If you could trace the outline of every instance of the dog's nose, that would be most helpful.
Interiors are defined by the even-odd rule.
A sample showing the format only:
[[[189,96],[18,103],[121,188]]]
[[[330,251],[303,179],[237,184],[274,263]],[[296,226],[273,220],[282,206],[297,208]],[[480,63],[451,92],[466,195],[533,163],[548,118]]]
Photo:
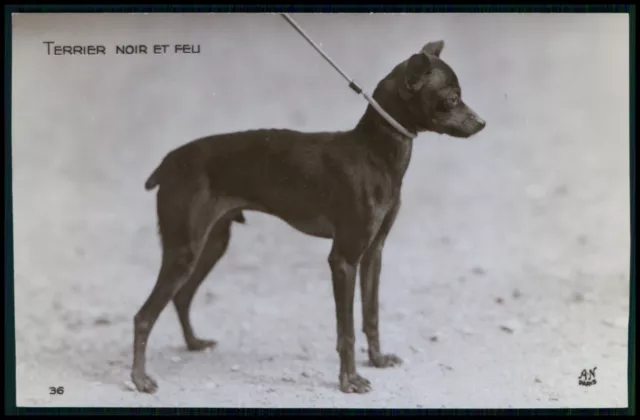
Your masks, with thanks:
[[[480,118],[476,118],[479,129],[481,129],[485,128],[486,124],[486,121]]]

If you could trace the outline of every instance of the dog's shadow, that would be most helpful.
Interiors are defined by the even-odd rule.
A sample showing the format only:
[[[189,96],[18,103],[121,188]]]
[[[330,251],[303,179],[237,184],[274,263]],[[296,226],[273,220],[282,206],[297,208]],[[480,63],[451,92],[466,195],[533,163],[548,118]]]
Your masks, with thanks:
[[[202,373],[203,382],[211,381],[217,382],[231,375],[241,378],[249,384],[263,386],[266,393],[276,392],[276,388],[295,389],[299,391],[314,392],[321,388],[331,392],[339,392],[338,371],[339,361],[336,355],[335,360],[328,355],[322,361],[301,352],[291,353],[257,351],[240,353],[213,348],[198,352],[189,351],[183,344],[168,345],[160,352],[148,352],[147,365],[154,368],[149,370],[149,374],[157,380],[161,389],[163,382],[179,384],[190,382],[183,377],[184,369],[191,370],[190,366],[201,364],[202,368],[196,368],[198,374]],[[95,360],[104,360],[103,366],[80,367],[73,365],[87,381],[116,386],[124,392],[134,391],[130,378],[132,362],[132,351],[130,346],[121,345],[117,353],[105,350],[94,353]],[[362,360],[357,363],[367,374],[374,369],[368,360]],[[255,370],[242,366],[256,366],[260,367]]]
[[[183,343],[175,341],[170,343],[157,344],[147,352],[147,365],[151,376],[158,381],[161,390],[163,382],[188,385],[189,381],[184,375],[202,375],[202,383],[212,382],[217,383],[230,377],[238,379],[252,385],[262,385],[266,391],[293,388],[303,392],[313,392],[322,389],[332,392],[339,391],[339,381],[338,377],[339,359],[337,354],[311,350],[305,347],[275,352],[271,352],[264,348],[247,351],[238,351],[230,344],[225,346],[224,342],[212,348],[197,352],[189,351]],[[74,372],[89,383],[105,386],[114,386],[124,392],[136,391],[131,381],[131,370],[133,359],[131,343],[119,341],[120,334],[111,335],[108,331],[109,327],[129,321],[125,319],[115,318],[110,321],[99,319],[92,324],[84,324],[69,330],[80,334],[70,334],[65,346],[78,349],[86,347],[88,341],[97,342],[80,331],[86,328],[93,329],[95,334],[101,337],[105,344],[101,346],[96,345],[81,351],[90,354],[89,363],[79,363],[75,352],[67,353],[56,362],[70,372]],[[376,368],[371,365],[363,348],[356,352],[357,363],[363,376],[372,375]],[[97,328],[104,328],[104,332],[98,332]]]

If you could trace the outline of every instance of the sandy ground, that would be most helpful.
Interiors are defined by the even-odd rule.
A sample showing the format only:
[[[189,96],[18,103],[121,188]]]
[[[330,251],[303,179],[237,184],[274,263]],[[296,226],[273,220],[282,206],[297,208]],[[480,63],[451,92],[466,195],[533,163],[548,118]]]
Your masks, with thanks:
[[[364,407],[625,407],[627,403],[627,333],[629,309],[629,257],[628,22],[625,16],[549,15],[372,15],[296,16],[299,22],[353,78],[370,91],[391,68],[430,40],[445,39],[443,56],[460,76],[465,100],[489,122],[486,130],[470,142],[425,133],[417,139],[403,194],[404,205],[385,249],[381,290],[381,329],[383,349],[405,358],[403,366],[382,371],[366,366],[365,335],[357,333],[359,372],[372,381],[374,390],[367,395],[348,395],[338,392],[334,307],[327,258],[331,242],[304,236],[273,217],[249,212],[247,226],[235,226],[230,249],[196,296],[192,318],[197,334],[220,341],[214,352],[187,353],[173,306],[164,310],[149,340],[148,367],[161,386],[155,396],[133,393],[128,384],[132,354],[132,319],[155,283],[161,252],[156,234],[155,195],[144,191],[143,182],[168,150],[200,135],[259,127],[286,127],[308,131],[347,129],[357,122],[366,104],[346,87],[345,82],[277,15],[22,16],[14,17],[13,102],[13,163],[17,400],[19,406]],[[199,55],[115,56],[112,51],[116,44],[200,44]],[[105,44],[108,56],[48,57],[43,41],[74,44]],[[578,386],[580,371],[597,367],[597,385]],[[64,395],[49,396],[51,386],[65,388]],[[356,323],[361,323],[360,303],[356,302]]]

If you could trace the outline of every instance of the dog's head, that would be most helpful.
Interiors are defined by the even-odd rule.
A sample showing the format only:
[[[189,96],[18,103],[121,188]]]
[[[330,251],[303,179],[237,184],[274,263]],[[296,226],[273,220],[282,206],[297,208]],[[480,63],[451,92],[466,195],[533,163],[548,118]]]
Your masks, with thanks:
[[[486,124],[472,109],[463,102],[461,89],[455,72],[439,57],[445,45],[443,41],[428,42],[421,50],[397,66],[387,80],[387,87],[395,91],[393,96],[399,99],[404,110],[402,120],[417,132],[430,131],[455,137],[466,138],[473,136],[482,130]]]

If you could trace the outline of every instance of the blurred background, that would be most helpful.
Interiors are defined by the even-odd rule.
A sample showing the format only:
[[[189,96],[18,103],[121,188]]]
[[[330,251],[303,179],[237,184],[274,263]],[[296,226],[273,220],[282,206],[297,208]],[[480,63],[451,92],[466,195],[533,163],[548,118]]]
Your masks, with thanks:
[[[132,356],[133,317],[154,286],[160,262],[154,194],[144,191],[143,182],[168,151],[199,136],[261,127],[288,128],[307,131],[351,129],[367,104],[278,14],[192,14],[21,14],[13,16],[12,127],[17,391],[18,405],[146,406],[507,407],[626,407],[630,260],[628,21],[627,15],[447,14],[341,14],[291,15],[340,66],[369,92],[396,65],[430,41],[445,40],[442,57],[458,73],[465,101],[488,122],[486,130],[468,141],[425,133],[417,138],[403,188],[403,207],[385,248],[381,285],[381,334],[383,350],[397,354],[407,361],[401,368],[380,371],[366,366],[365,335],[357,333],[359,372],[372,381],[374,391],[361,397],[339,393],[334,308],[327,258],[331,242],[302,235],[271,216],[247,212],[248,225],[235,226],[229,251],[197,293],[191,316],[197,336],[220,341],[213,353],[187,353],[174,307],[167,307],[156,324],[148,346],[148,370],[161,387],[156,395],[137,395],[128,383]],[[201,54],[115,55],[117,44],[199,44]],[[48,56],[43,41],[72,45],[106,45],[106,56]],[[590,388],[577,385],[580,372],[597,367],[597,383]],[[48,396],[49,386],[65,386],[64,396]],[[358,328],[361,322],[358,293],[355,312]]]

